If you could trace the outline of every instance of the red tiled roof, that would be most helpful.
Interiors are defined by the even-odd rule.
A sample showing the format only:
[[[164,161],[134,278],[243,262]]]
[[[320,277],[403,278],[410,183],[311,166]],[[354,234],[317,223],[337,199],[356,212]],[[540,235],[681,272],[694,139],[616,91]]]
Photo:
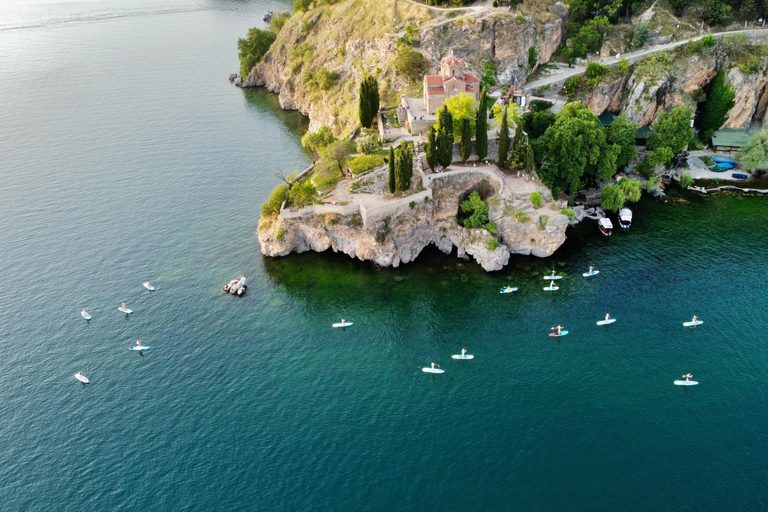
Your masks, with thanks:
[[[480,82],[479,78],[469,73],[464,73],[463,78],[464,80],[469,83],[474,82]]]
[[[445,62],[451,63],[462,64],[465,62],[463,60],[457,57],[453,56],[449,56],[442,59],[440,63]]]
[[[442,76],[438,75],[426,75],[425,78],[427,84],[442,84],[443,81]]]
[[[453,76],[444,80],[443,83],[446,84],[455,81],[464,82],[463,78],[458,76]]]
[[[441,88],[427,89],[427,94],[429,95],[440,94],[444,94],[444,90],[441,86]]]
[[[476,92],[476,89],[470,86],[467,86],[466,88],[466,92]]]

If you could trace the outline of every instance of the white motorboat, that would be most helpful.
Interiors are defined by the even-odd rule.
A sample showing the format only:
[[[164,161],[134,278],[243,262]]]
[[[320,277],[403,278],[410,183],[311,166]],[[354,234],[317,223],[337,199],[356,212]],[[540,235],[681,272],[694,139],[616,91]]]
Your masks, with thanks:
[[[606,217],[601,217],[598,221],[598,225],[600,230],[603,235],[608,236],[612,234],[613,225],[610,219]]]
[[[631,225],[633,213],[630,209],[625,207],[620,209],[618,214],[619,222],[620,227],[624,229],[628,229]]]

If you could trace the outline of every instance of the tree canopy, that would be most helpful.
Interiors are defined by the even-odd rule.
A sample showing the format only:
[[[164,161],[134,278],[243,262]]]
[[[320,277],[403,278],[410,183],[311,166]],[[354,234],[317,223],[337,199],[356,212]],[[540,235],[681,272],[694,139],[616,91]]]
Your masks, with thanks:
[[[360,85],[359,94],[359,118],[362,127],[369,128],[372,124],[379,110],[379,87],[377,79],[371,75],[366,75],[363,79]]]
[[[590,183],[596,184],[612,176],[616,168],[616,160],[621,151],[620,145],[608,143],[606,131],[600,128],[599,120],[587,107],[578,102],[573,102],[565,105],[562,111],[557,117],[555,124],[549,127],[543,136],[536,141],[537,153],[542,159],[540,174],[543,182],[554,191],[563,190],[572,192],[580,189]]]
[[[438,110],[438,124],[437,141],[437,160],[440,165],[447,168],[452,162],[454,137],[452,116],[448,109],[444,107]]]
[[[509,151],[509,130],[507,109],[505,108],[502,114],[501,125],[499,132],[497,165],[502,168],[507,168],[507,163]]]
[[[346,140],[337,140],[326,146],[320,150],[320,154],[323,159],[333,161],[337,163],[340,169],[343,169],[343,165],[348,156],[355,150],[354,145],[350,142]]]
[[[468,199],[460,203],[460,210],[457,214],[457,223],[468,228],[485,228],[490,232],[495,234],[498,230],[497,226],[488,219],[489,207],[481,198],[477,191],[472,191]]]
[[[607,128],[607,140],[608,144],[614,144],[619,146],[621,152],[617,155],[616,162],[616,169],[620,171],[624,169],[631,161],[637,157],[638,151],[635,142],[635,134],[637,130],[637,126],[633,123],[628,122],[626,115],[620,115],[614,119],[613,123]]]
[[[429,63],[423,55],[417,51],[405,45],[401,45],[395,63],[395,68],[398,73],[406,77],[413,82],[421,81],[429,66]]]
[[[259,63],[277,37],[274,31],[268,30],[263,30],[256,28],[252,28],[248,32],[247,39],[238,38],[238,43],[239,57],[241,66],[240,69],[240,76],[245,80],[250,73],[251,69]]]
[[[315,132],[307,132],[301,139],[302,146],[306,149],[315,153],[320,152],[318,151],[336,140],[330,128],[326,126],[322,126]]]
[[[453,96],[445,100],[444,105],[452,115],[455,141],[461,137],[464,124],[463,120],[469,120],[473,125],[477,106],[477,103],[472,96],[466,93],[462,93]]]
[[[479,160],[483,160],[487,155],[487,118],[486,95],[486,90],[484,87],[481,92],[480,101],[476,113],[476,128],[475,143],[477,156]]]
[[[665,146],[670,149],[673,155],[677,155],[682,152],[693,137],[693,129],[691,125],[692,114],[690,109],[684,106],[680,106],[668,111],[662,112],[658,117],[652,127],[653,131],[648,138],[648,147],[655,150]]]
[[[746,169],[751,171],[764,170],[768,169],[768,133],[764,129],[753,136],[742,149],[739,155],[739,160]]]

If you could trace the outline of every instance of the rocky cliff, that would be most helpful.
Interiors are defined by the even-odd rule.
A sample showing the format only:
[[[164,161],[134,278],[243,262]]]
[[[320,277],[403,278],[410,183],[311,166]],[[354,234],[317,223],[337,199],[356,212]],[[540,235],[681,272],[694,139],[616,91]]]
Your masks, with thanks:
[[[565,240],[569,220],[552,201],[549,192],[537,182],[525,182],[525,187],[515,188],[505,183],[503,192],[501,182],[493,183],[481,175],[454,175],[449,172],[441,177],[442,182],[434,184],[433,201],[419,203],[404,211],[397,211],[366,228],[359,214],[348,215],[328,214],[289,219],[278,216],[261,221],[258,233],[262,253],[268,256],[281,256],[308,251],[322,252],[331,249],[361,260],[371,261],[381,266],[397,266],[414,260],[426,246],[432,244],[448,255],[455,249],[460,258],[472,258],[487,271],[498,271],[507,264],[511,253],[543,257],[550,256]],[[498,241],[484,229],[469,229],[458,225],[455,217],[461,197],[470,190],[485,189],[494,189],[487,201],[490,207],[489,218],[498,225]],[[531,191],[539,191],[544,199],[544,207],[533,208],[530,198]]]
[[[546,13],[536,17],[513,13],[506,9],[483,8],[482,12],[462,13],[454,17],[437,16],[434,20],[426,8],[400,1],[396,7],[394,0],[345,0],[336,4],[323,6],[305,13],[296,13],[285,25],[262,62],[254,68],[242,85],[246,87],[264,87],[278,94],[283,109],[297,109],[310,118],[310,131],[325,125],[331,127],[336,135],[351,131],[357,124],[357,89],[364,73],[376,75],[386,101],[395,102],[411,81],[396,71],[396,62],[399,56],[398,39],[405,35],[405,26],[414,27],[413,46],[426,57],[430,64],[430,72],[437,72],[440,58],[452,52],[466,60],[471,71],[482,76],[487,59],[494,61],[499,81],[506,82],[524,77],[529,48],[536,47],[540,62],[546,62],[561,43],[568,11],[562,3],[553,4]],[[317,72],[322,69],[330,73],[328,80],[317,80]]]
[[[705,96],[704,90],[720,68],[726,72],[726,82],[732,85],[736,93],[735,104],[729,112],[725,127],[748,129],[753,123],[760,123],[768,128],[768,118],[765,113],[768,102],[768,57],[760,52],[754,44],[742,41],[738,50],[733,49],[734,43],[720,42],[714,47],[693,51],[689,48],[683,47],[675,52],[652,55],[634,65],[627,75],[617,77],[615,71],[583,97],[584,102],[597,114],[607,111],[621,111],[632,122],[640,126],[650,125],[663,110],[681,105],[689,105],[694,108]],[[753,50],[750,61],[745,61],[745,54]]]

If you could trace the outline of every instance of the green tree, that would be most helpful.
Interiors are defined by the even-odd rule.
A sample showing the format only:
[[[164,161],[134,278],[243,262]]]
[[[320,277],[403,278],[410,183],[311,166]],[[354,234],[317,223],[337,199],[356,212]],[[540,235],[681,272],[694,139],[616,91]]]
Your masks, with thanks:
[[[395,175],[396,188],[400,191],[404,191],[410,188],[413,168],[411,147],[409,143],[403,142],[398,148]]]
[[[768,132],[763,130],[752,136],[745,146],[742,149],[739,155],[739,160],[742,164],[744,168],[750,171],[765,171],[768,167]]]
[[[312,204],[319,197],[316,189],[309,178],[301,182],[295,183],[290,187],[289,196],[290,201],[294,206],[301,207]]]
[[[480,100],[476,113],[476,123],[475,121],[476,130],[475,143],[477,156],[480,161],[484,160],[487,155],[487,150],[488,146],[487,141],[487,117],[486,90],[484,87],[481,93]]]
[[[457,223],[468,228],[486,228],[490,233],[495,233],[499,230],[496,225],[489,221],[488,213],[489,209],[488,205],[483,201],[477,191],[473,191],[467,200],[463,201],[460,205],[460,210],[457,214]]]
[[[528,113],[523,118],[525,132],[528,134],[529,140],[535,140],[542,136],[550,126],[554,124],[556,120],[556,116],[554,113],[547,111]]]
[[[437,150],[437,154],[438,163],[445,168],[449,166],[452,162],[453,154],[453,144],[454,140],[453,123],[452,115],[447,108],[440,108],[438,117]]]
[[[632,48],[641,48],[649,41],[650,35],[651,26],[650,22],[640,22],[635,25],[633,33],[633,38],[631,44]]]
[[[415,82],[422,80],[424,75],[429,67],[429,63],[423,55],[417,51],[405,45],[401,45],[398,52],[398,56],[395,62],[395,68],[398,74],[407,77],[410,81]]]
[[[507,109],[505,108],[502,115],[501,125],[498,143],[498,154],[497,165],[501,168],[506,168],[509,149],[509,131]]]
[[[531,72],[536,66],[538,62],[538,54],[535,47],[531,46],[528,50],[528,72]]]
[[[425,150],[426,160],[428,165],[432,171],[434,171],[438,163],[437,133],[433,125],[430,129],[428,136],[427,143],[425,146]]]
[[[639,201],[642,195],[642,185],[639,181],[622,177],[618,184],[619,188],[621,189],[626,199],[631,202],[635,202]]]
[[[735,105],[735,92],[732,84],[725,84],[725,74],[723,70],[719,70],[711,82],[705,103],[701,113],[696,119],[696,125],[704,134],[704,138],[707,140],[711,139],[712,135],[725,123],[728,118],[727,112]]]
[[[599,120],[590,110],[579,102],[567,103],[553,125],[536,141],[537,157],[541,154],[542,164],[540,174],[542,181],[554,191],[561,190],[573,192],[579,190],[589,183],[596,184],[612,176],[616,167],[616,159],[621,150],[617,144],[608,144],[606,132],[599,127]]]
[[[732,8],[721,0],[706,0],[705,4],[705,10],[703,16],[705,22],[710,25],[727,25],[732,19]]]
[[[314,153],[318,154],[319,150],[330,144],[336,140],[332,133],[330,128],[326,126],[322,126],[315,132],[307,132],[301,139],[302,146],[306,149]]]
[[[346,140],[337,140],[326,146],[319,151],[322,159],[328,160],[336,162],[343,174],[344,164],[349,155],[355,150],[354,145],[350,142]]]
[[[620,115],[614,119],[613,123],[607,128],[607,140],[608,144],[614,144],[619,146],[621,152],[617,155],[616,164],[616,169],[620,171],[624,169],[629,163],[637,157],[638,151],[635,142],[635,134],[637,130],[637,126],[633,123],[628,122],[626,115]]]
[[[510,160],[509,165],[511,169],[524,169],[528,151],[528,145],[524,131],[522,127],[523,123],[519,123],[515,131],[515,135],[512,144]]]
[[[238,43],[239,57],[241,66],[240,69],[240,76],[245,80],[248,76],[252,68],[258,64],[269,49],[276,38],[276,34],[270,30],[263,30],[256,28],[251,28],[248,32],[246,39],[239,38]]]
[[[469,119],[463,119],[463,125],[461,143],[460,150],[461,148],[461,153],[462,161],[465,162],[470,158],[472,150],[472,136],[471,123]]]
[[[652,167],[659,165],[667,165],[672,159],[675,155],[670,148],[663,146],[658,148],[651,153],[646,156],[646,163]]]
[[[453,122],[453,126],[454,140],[459,140],[462,134],[464,120],[474,121],[477,104],[473,97],[466,93],[462,93],[453,96],[444,101],[444,106],[451,114]]]
[[[494,86],[496,83],[496,79],[495,79],[493,62],[489,58],[485,64],[485,72],[481,79],[481,87],[485,89],[485,88]]]
[[[281,183],[272,191],[269,198],[261,207],[261,217],[266,218],[279,212],[282,204],[288,197],[289,188],[287,184]]]
[[[648,139],[648,146],[652,149],[657,149],[662,147],[666,147],[670,149],[673,155],[680,154],[693,137],[693,129],[691,125],[692,114],[689,108],[684,106],[674,108],[670,111],[666,111],[661,113],[652,127],[652,132]]]
[[[373,75],[368,75],[363,78],[360,86],[359,95],[359,118],[362,127],[369,128],[372,124],[379,110],[379,87],[377,79]]]
[[[608,184],[603,187],[601,197],[601,203],[602,207],[615,212],[622,208],[626,200],[626,195],[622,188],[617,184]]]
[[[394,194],[397,190],[396,181],[396,165],[394,147],[390,146],[389,154],[388,171],[388,185],[390,193]]]

